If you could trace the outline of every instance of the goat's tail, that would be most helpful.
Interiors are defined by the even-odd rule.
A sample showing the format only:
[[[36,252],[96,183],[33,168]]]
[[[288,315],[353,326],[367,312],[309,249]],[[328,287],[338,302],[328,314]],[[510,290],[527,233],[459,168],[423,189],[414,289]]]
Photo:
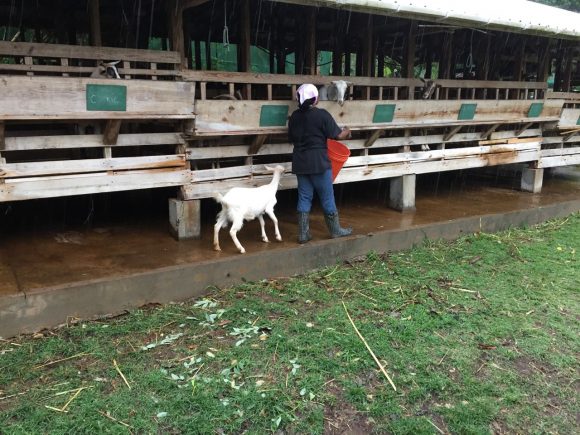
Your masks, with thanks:
[[[221,193],[217,192],[215,193],[214,193],[213,197],[215,201],[221,204],[223,204],[223,195]]]

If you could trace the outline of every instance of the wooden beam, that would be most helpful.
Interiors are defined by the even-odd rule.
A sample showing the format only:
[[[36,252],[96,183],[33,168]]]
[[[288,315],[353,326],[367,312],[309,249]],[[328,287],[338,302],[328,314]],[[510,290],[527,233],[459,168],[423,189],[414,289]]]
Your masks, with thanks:
[[[372,134],[366,141],[364,145],[365,148],[371,147],[376,141],[380,136],[384,134],[385,130],[377,130],[372,133]]]
[[[524,131],[532,125],[533,125],[533,122],[528,122],[530,123],[526,123],[521,127],[517,130],[516,131],[515,135],[518,136]]]
[[[102,46],[101,26],[100,15],[100,0],[89,0],[89,6],[90,34],[91,46]]]
[[[374,62],[373,49],[373,15],[369,14],[363,30],[362,65],[362,76],[372,76],[372,71]]]
[[[317,75],[317,59],[316,36],[316,26],[317,8],[309,8],[306,21],[306,28],[304,50],[305,61],[304,66],[304,73],[306,74]]]
[[[455,134],[459,132],[459,130],[463,127],[462,125],[458,125],[458,126],[453,127],[449,132],[444,135],[443,140],[445,142],[452,138]]]
[[[260,149],[263,145],[268,135],[256,135],[253,139],[251,144],[248,150],[248,155],[254,155],[258,153]]]
[[[542,82],[546,81],[550,73],[551,63],[552,57],[551,55],[552,39],[548,38],[544,38],[542,46],[538,54],[537,77],[537,81]]]
[[[180,6],[180,0],[171,0],[166,3],[166,10],[169,33],[171,44],[171,49],[179,53],[181,68],[186,68],[186,62],[184,40],[183,11]]]
[[[519,37],[518,39],[516,52],[514,62],[513,79],[516,81],[522,81],[522,75],[525,68],[525,53],[526,43],[527,37]]]
[[[568,141],[573,137],[579,134],[580,132],[580,130],[576,130],[565,134],[563,137],[563,142],[567,142]]]
[[[405,46],[405,50],[403,64],[403,77],[410,78],[414,78],[415,53],[416,49],[416,39],[417,27],[418,25],[416,20],[410,20],[409,27],[407,33],[407,38]]]
[[[250,5],[250,0],[241,0],[239,8],[239,33],[238,56],[238,71],[247,72],[251,72],[251,56],[250,52],[251,48],[250,34],[251,30]]]
[[[454,79],[451,76],[451,71],[453,48],[453,43],[454,35],[453,31],[449,31],[444,33],[442,39],[441,49],[439,70],[439,74],[438,78],[443,79]]]
[[[115,145],[117,142],[119,134],[122,121],[114,119],[116,120],[108,120],[106,124],[105,130],[103,136],[103,144],[108,145]]]
[[[481,134],[480,138],[483,139],[487,139],[501,124],[498,123],[491,126],[483,133]]]

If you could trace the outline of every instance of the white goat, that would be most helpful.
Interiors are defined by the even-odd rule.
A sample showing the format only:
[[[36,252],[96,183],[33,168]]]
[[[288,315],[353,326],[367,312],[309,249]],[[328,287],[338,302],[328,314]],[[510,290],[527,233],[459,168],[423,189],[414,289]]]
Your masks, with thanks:
[[[342,80],[336,80],[327,85],[322,86],[319,90],[319,94],[318,99],[321,101],[336,101],[342,106],[344,102],[348,87],[352,83]]]
[[[90,76],[92,78],[108,78],[119,79],[121,78],[119,74],[116,65],[121,61],[115,61],[111,62],[100,62]]]
[[[240,253],[245,253],[245,250],[237,238],[237,233],[242,227],[245,220],[249,221],[258,218],[261,226],[261,234],[263,242],[269,242],[265,232],[265,226],[263,215],[265,213],[270,217],[274,224],[276,240],[282,241],[278,226],[278,221],[274,213],[274,207],[277,202],[276,198],[276,194],[281,176],[286,169],[279,165],[275,167],[266,166],[266,170],[273,171],[273,179],[269,184],[254,188],[244,188],[236,187],[231,189],[223,196],[219,193],[215,195],[215,200],[221,204],[222,208],[217,217],[216,223],[214,227],[214,250],[221,251],[219,243],[219,229],[227,227],[228,221],[232,223],[229,233],[233,241]]]

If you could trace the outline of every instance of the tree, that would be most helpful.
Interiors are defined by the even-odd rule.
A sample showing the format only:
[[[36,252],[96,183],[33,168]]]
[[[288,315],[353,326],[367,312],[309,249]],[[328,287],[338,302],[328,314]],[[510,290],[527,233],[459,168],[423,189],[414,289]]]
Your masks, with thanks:
[[[551,6],[577,12],[580,12],[580,0],[531,0],[538,3],[545,4]]]

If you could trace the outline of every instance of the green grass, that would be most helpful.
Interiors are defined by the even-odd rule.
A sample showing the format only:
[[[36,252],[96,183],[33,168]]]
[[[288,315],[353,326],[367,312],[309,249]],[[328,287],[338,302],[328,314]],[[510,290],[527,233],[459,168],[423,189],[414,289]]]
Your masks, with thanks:
[[[337,433],[345,431],[404,434],[431,433],[575,433],[578,410],[579,301],[580,275],[576,249],[580,246],[580,214],[529,228],[494,234],[475,234],[453,242],[432,241],[410,251],[387,254],[370,253],[365,257],[299,277],[249,283],[212,293],[206,300],[142,309],[111,320],[83,322],[40,334],[0,341],[0,433],[8,433],[266,433]],[[395,382],[398,391],[393,390],[356,334],[345,313],[343,300],[358,328]]]

